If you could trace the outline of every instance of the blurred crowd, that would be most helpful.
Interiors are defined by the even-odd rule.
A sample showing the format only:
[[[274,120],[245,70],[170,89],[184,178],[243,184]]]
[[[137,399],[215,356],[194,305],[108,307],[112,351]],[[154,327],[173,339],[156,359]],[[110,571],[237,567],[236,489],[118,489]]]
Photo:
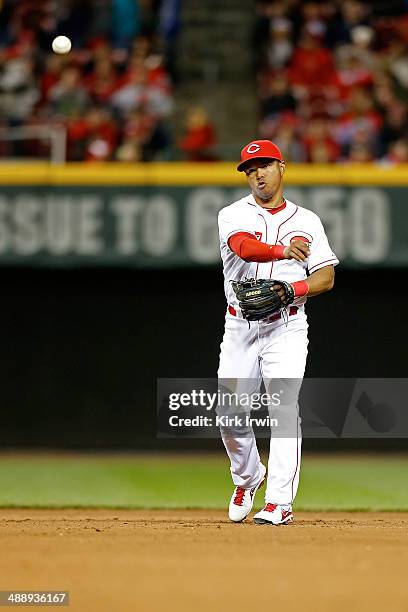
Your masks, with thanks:
[[[408,4],[394,0],[381,3],[352,0],[299,1],[295,0],[259,0],[257,4],[257,17],[254,35],[255,64],[260,104],[259,136],[277,141],[283,150],[286,159],[297,162],[325,163],[343,161],[347,163],[380,160],[389,164],[408,162]]]
[[[203,108],[194,107],[184,116],[185,134],[176,141],[171,128],[174,122],[174,87],[178,84],[176,42],[180,27],[181,0],[0,0],[0,128],[63,124],[67,131],[67,159],[73,161],[88,160],[147,161],[180,158],[195,161],[216,160],[216,131],[212,121]],[[371,1],[349,0],[258,0],[253,42],[255,68],[260,105],[259,136],[277,141],[290,161],[320,163],[382,161],[386,163],[408,162],[408,0]],[[0,156],[47,155],[47,140],[37,139],[14,143],[0,140]],[[63,33],[72,39],[73,51],[65,56],[51,53],[53,37]]]
[[[40,126],[46,124],[64,124],[67,129],[67,160],[112,160],[131,161],[165,159],[168,154],[170,139],[169,118],[173,109],[173,83],[177,79],[174,48],[179,26],[179,0],[3,0],[0,6],[0,127]],[[42,154],[46,143],[41,141],[29,142],[11,145],[2,141],[0,153]],[[65,56],[52,53],[51,48],[53,38],[62,33],[72,39],[73,51]]]

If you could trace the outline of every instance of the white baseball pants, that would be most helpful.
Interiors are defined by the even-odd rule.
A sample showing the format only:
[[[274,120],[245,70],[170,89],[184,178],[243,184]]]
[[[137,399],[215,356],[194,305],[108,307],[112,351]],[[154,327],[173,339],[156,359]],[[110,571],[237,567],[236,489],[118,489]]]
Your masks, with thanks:
[[[308,341],[307,332],[308,326],[306,316],[303,312],[288,318],[287,325],[282,319],[274,323],[252,322],[249,328],[247,321],[239,317],[235,317],[227,312],[224,337],[221,344],[218,377],[222,385],[234,390],[238,393],[258,393],[263,379],[267,392],[273,385],[275,379],[284,379],[291,387],[291,392],[295,394],[296,400],[287,405],[283,402],[278,411],[286,420],[285,427],[289,437],[281,437],[271,432],[267,484],[265,496],[265,503],[292,504],[298,489],[301,455],[301,433],[297,399],[306,366]],[[223,442],[231,462],[231,472],[234,485],[246,488],[251,488],[259,483],[266,471],[265,467],[261,462],[252,428],[252,434],[240,437],[233,427],[220,427]]]

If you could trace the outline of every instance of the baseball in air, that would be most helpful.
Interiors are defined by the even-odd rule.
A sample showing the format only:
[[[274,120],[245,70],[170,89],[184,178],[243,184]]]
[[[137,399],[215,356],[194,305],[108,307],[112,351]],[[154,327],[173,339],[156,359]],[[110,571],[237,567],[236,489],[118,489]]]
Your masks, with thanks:
[[[52,44],[52,48],[55,53],[63,55],[69,53],[72,47],[72,45],[71,40],[67,37],[63,35],[59,35],[61,36],[58,36],[54,39]]]

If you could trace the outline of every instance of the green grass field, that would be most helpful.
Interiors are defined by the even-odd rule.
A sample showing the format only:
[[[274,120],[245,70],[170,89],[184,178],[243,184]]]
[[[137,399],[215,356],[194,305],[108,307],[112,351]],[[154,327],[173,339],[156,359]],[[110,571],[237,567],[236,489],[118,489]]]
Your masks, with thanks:
[[[7,455],[0,455],[0,507],[44,507],[165,508],[226,508],[232,490],[227,459],[223,454],[195,455],[39,455]],[[303,460],[300,486],[296,504],[297,510],[408,510],[408,455],[306,455]],[[261,504],[262,500],[260,495],[256,501]]]

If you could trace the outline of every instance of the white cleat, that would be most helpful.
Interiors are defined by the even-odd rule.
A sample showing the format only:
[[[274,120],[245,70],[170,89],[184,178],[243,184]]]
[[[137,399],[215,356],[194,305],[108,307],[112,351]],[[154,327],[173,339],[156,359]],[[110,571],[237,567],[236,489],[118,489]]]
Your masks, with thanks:
[[[254,523],[261,525],[285,525],[293,523],[293,517],[292,508],[287,509],[283,509],[283,507],[277,504],[267,503],[263,509],[254,516]]]
[[[242,522],[248,515],[252,509],[256,492],[262,486],[265,481],[265,477],[263,477],[259,484],[250,489],[245,489],[239,486],[235,487],[229,506],[229,519],[234,522]]]

